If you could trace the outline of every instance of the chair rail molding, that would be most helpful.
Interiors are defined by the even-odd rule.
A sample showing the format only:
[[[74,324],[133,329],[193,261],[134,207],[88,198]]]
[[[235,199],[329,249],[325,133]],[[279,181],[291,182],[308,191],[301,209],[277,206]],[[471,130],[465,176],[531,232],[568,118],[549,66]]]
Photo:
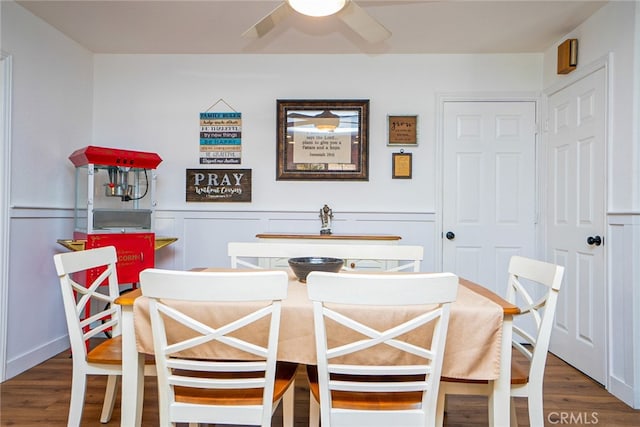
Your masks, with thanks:
[[[12,67],[12,56],[0,50],[0,84],[1,96],[0,103],[0,138],[2,138],[2,146],[0,150],[0,163],[2,172],[0,174],[0,326],[0,363],[0,383],[5,380],[6,374],[7,316],[8,309],[7,305],[9,268],[9,214],[10,192],[11,150],[11,109]]]

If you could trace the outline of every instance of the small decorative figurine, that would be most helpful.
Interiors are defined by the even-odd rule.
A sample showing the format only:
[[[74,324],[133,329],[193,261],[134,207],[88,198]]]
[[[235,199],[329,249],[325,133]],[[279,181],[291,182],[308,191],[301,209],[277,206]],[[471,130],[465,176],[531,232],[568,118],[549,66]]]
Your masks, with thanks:
[[[321,227],[320,234],[332,234],[331,227],[331,221],[333,217],[333,213],[330,207],[326,203],[320,211],[320,216],[322,226]]]

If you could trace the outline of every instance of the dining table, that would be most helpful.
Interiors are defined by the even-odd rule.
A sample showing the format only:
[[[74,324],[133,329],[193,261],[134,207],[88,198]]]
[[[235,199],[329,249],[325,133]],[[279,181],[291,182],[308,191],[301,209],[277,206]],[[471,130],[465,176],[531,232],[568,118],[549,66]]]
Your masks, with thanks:
[[[458,296],[451,308],[442,372],[443,376],[468,380],[487,380],[491,386],[492,393],[489,398],[490,412],[490,424],[494,426],[509,425],[510,407],[511,342],[513,316],[519,313],[518,307],[510,303],[488,289],[464,278],[459,278]],[[119,297],[115,302],[121,306],[122,368],[121,426],[141,426],[143,400],[144,354],[153,354],[153,343],[148,312],[148,299],[143,296],[139,288]],[[316,365],[316,358],[312,302],[308,299],[306,286],[290,272],[287,298],[282,301],[280,329],[278,343],[278,360],[308,365]],[[193,316],[204,322],[217,322],[216,318],[231,316],[241,316],[246,307],[219,304],[206,307],[194,307]],[[243,356],[232,353],[226,353],[218,347],[198,349],[198,358],[237,358]],[[407,308],[397,308],[393,316],[407,316]],[[362,309],[361,316],[377,316],[373,312]],[[374,356],[385,360],[388,356],[383,350]],[[205,268],[200,271],[228,271],[231,269]]]

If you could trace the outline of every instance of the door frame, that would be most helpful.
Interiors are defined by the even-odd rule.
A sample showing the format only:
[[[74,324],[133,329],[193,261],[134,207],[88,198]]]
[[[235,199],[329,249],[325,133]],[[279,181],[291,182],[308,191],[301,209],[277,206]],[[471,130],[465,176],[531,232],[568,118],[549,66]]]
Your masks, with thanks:
[[[443,265],[443,202],[444,194],[443,190],[444,176],[444,111],[445,103],[452,102],[533,102],[535,106],[536,123],[534,168],[536,172],[535,180],[534,203],[536,213],[534,247],[534,253],[539,254],[541,246],[541,238],[542,234],[539,227],[540,209],[539,197],[540,157],[540,94],[533,92],[499,92],[477,93],[463,92],[459,93],[436,93],[436,140],[434,156],[435,160],[435,237],[433,251],[435,255],[434,264],[442,271]]]
[[[8,309],[9,259],[9,249],[10,229],[9,225],[11,160],[11,124],[12,64],[12,56],[0,50],[0,67],[2,67],[3,77],[0,82],[3,86],[2,97],[0,101],[2,105],[0,121],[1,123],[0,132],[0,163],[2,167],[0,175],[0,383],[6,380],[7,330]]]
[[[605,180],[603,202],[602,234],[607,242],[608,220],[611,210],[609,197],[611,193],[610,189],[611,181],[609,173],[611,167],[609,163],[611,158],[610,153],[613,125],[613,118],[612,114],[613,98],[611,89],[613,85],[613,53],[608,53],[577,69],[564,78],[544,89],[542,99],[543,107],[541,116],[544,126],[541,157],[544,167],[549,167],[546,161],[549,133],[549,121],[548,100],[550,96],[574,84],[580,80],[602,69],[605,73],[604,82],[604,95],[605,99],[604,106],[604,124],[605,128],[604,135],[604,155],[605,155],[603,176]],[[611,384],[611,368],[610,364],[611,358],[611,320],[610,298],[611,286],[609,264],[610,253],[608,244],[603,244],[604,293],[605,321],[604,353],[605,363],[604,387],[609,391]],[[543,240],[541,248],[546,260],[548,253],[547,238],[548,216],[548,206],[544,197],[541,205],[540,226],[540,233]],[[541,175],[541,188],[546,188],[548,183],[546,179],[547,173],[546,168]]]

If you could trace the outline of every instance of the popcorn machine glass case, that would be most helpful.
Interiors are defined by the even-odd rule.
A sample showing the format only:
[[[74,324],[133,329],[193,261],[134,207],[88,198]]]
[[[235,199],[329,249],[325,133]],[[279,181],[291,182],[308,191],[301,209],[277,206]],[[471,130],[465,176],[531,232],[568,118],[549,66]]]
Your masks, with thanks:
[[[117,272],[120,283],[137,283],[139,272],[154,265],[154,250],[155,244],[154,223],[156,168],[162,160],[156,153],[133,151],[90,146],[75,151],[69,158],[76,168],[75,181],[74,240],[86,240],[84,249],[114,245],[118,254]]]

